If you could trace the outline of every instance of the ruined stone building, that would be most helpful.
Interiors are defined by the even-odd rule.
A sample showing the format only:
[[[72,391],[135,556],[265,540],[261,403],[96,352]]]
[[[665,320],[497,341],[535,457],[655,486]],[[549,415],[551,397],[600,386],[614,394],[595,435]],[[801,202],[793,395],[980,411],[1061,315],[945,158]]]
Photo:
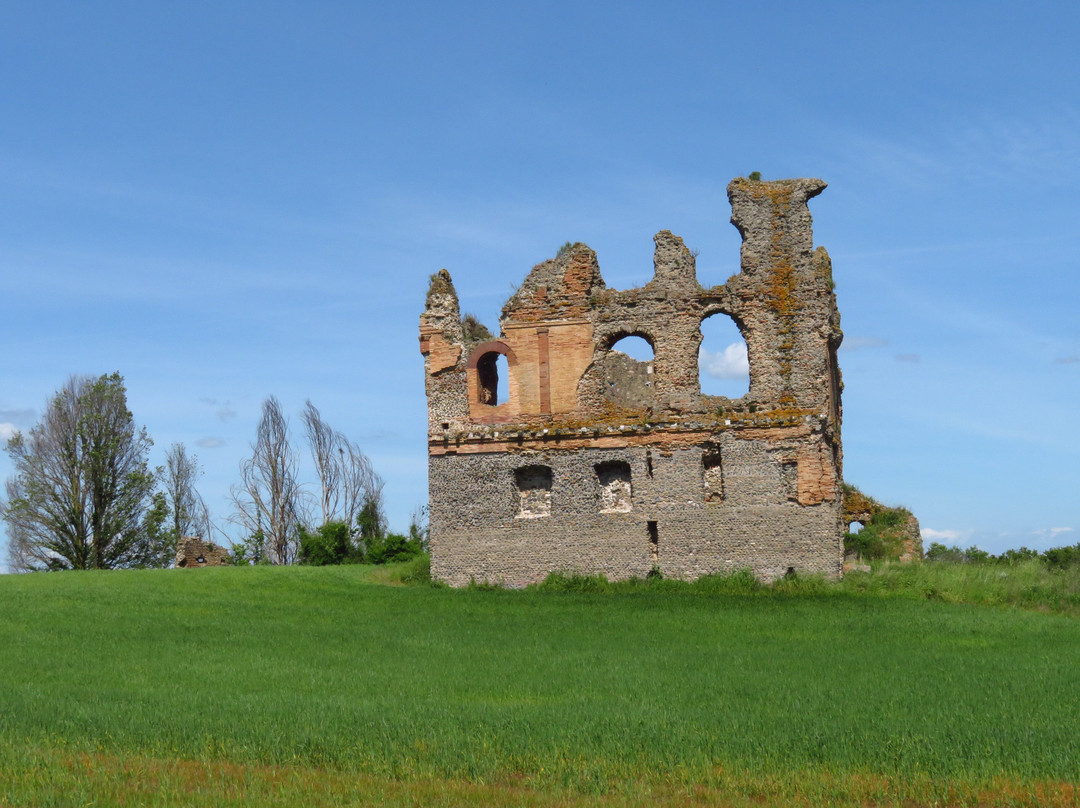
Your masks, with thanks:
[[[835,354],[842,338],[827,252],[813,246],[808,200],[826,188],[820,180],[755,181],[743,178],[728,184],[733,223],[742,235],[741,271],[721,285],[703,289],[696,279],[695,258],[680,238],[665,230],[655,236],[654,278],[642,287],[622,291],[605,288],[594,251],[579,243],[535,267],[502,309],[499,338],[478,337],[463,327],[457,295],[446,269],[433,276],[419,327],[428,402],[430,529],[433,576],[456,586],[475,580],[522,587],[555,571],[604,574],[611,580],[645,576],[656,567],[664,576],[691,579],[710,573],[748,568],[767,581],[793,570],[838,575],[842,561],[841,484],[841,378]],[[701,394],[698,367],[702,320],[719,313],[733,318],[747,343],[750,391],[740,400]],[[619,339],[640,335],[653,347],[654,360],[641,363],[612,348]],[[508,375],[508,399],[498,400],[499,364]]]
[[[198,537],[187,536],[180,538],[174,563],[177,568],[193,568],[209,566],[225,566],[228,562],[228,551],[224,548],[211,542],[205,541]]]

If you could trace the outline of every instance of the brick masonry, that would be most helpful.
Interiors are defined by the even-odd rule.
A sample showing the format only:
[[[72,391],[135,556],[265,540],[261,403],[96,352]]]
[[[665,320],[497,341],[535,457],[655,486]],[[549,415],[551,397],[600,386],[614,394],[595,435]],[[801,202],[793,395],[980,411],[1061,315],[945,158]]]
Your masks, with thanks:
[[[466,339],[452,279],[445,269],[433,275],[419,329],[427,389],[432,575],[457,587],[474,580],[522,587],[554,571],[602,573],[612,580],[645,575],[655,567],[668,577],[689,578],[748,567],[766,581],[793,570],[839,575],[842,562],[840,398],[842,384],[835,354],[842,338],[827,252],[813,246],[808,200],[825,189],[821,180],[754,181],[743,178],[728,184],[733,223],[742,234],[741,271],[724,284],[705,289],[697,283],[694,257],[679,237],[663,230],[655,236],[654,278],[643,287],[621,291],[605,288],[594,251],[579,243],[535,267],[503,308],[498,339],[479,342]],[[701,394],[698,363],[702,320],[715,314],[731,316],[747,341],[751,390],[740,400]],[[611,347],[630,334],[645,338],[656,352],[651,362],[637,362]],[[496,367],[499,360],[508,364],[508,401],[497,401]]]

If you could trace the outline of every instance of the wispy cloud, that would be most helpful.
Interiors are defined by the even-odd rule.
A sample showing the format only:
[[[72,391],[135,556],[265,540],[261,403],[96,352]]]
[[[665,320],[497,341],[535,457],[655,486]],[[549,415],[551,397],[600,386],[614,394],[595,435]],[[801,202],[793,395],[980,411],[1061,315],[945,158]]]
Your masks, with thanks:
[[[834,141],[842,150],[842,160],[866,174],[875,174],[894,186],[932,187],[950,178],[968,178],[991,184],[1039,176],[1041,182],[1062,185],[1075,181],[1078,173],[1074,156],[1080,148],[1080,109],[1064,104],[1054,108],[985,113],[974,116],[967,112],[961,117],[943,117],[927,127],[898,134],[881,135],[865,131],[833,132]]]
[[[1074,533],[1076,531],[1071,527],[1051,527],[1034,531],[1033,530],[1033,535],[1052,540],[1056,539],[1064,534]]]
[[[226,441],[220,437],[210,436],[206,436],[196,441],[196,445],[202,448],[218,448],[226,445]]]
[[[215,414],[218,419],[224,422],[238,415],[231,405],[231,401],[207,397],[203,397],[198,400],[204,404],[217,408]]]
[[[0,440],[6,441],[11,438],[18,429],[13,423],[8,422],[0,423]]]
[[[911,353],[907,353],[903,354],[897,354],[894,359],[899,362],[914,363],[920,362],[921,358],[919,354]]]
[[[1080,363],[1080,356],[1074,355],[1067,355],[1069,356],[1058,357],[1055,361],[1056,364],[1075,364]]]
[[[956,542],[961,539],[970,537],[972,530],[959,530],[953,529],[937,530],[925,527],[921,529],[921,535],[924,540],[943,542]]]
[[[748,378],[749,372],[747,349],[745,342],[738,342],[730,345],[720,352],[711,352],[703,348],[699,352],[699,363],[707,375],[719,379],[739,379]]]

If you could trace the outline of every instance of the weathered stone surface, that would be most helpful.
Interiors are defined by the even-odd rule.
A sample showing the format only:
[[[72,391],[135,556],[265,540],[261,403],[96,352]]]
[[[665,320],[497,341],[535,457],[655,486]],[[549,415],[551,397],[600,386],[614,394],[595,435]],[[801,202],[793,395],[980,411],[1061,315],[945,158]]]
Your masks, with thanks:
[[[185,568],[211,566],[222,566],[228,564],[228,552],[225,548],[210,542],[206,542],[197,537],[188,537],[180,538],[175,559],[175,566]]]
[[[456,293],[445,269],[433,276],[420,329],[429,407],[429,484],[433,575],[456,586],[480,579],[521,587],[554,571],[600,572],[611,578],[641,577],[657,566],[665,575],[684,578],[747,567],[766,580],[793,569],[839,575],[842,561],[841,482],[841,379],[835,352],[842,339],[827,253],[814,249],[807,201],[826,187],[820,180],[751,181],[737,178],[728,187],[733,222],[743,236],[740,273],[721,285],[704,290],[697,281],[694,257],[680,238],[665,230],[655,236],[654,277],[643,287],[621,291],[606,288],[594,251],[579,243],[533,269],[503,309],[498,339],[478,344],[464,339]],[[748,342],[750,392],[736,400],[700,394],[698,362],[702,320],[719,312],[732,317]],[[645,338],[656,352],[652,362],[636,362],[612,347],[631,334]],[[494,402],[492,369],[501,355],[509,367],[509,400]]]
[[[923,557],[923,545],[919,520],[907,508],[893,508],[886,506],[851,485],[843,485],[841,523],[846,526],[857,523],[865,527],[877,516],[886,513],[894,513],[899,515],[899,524],[888,532],[894,535],[899,551],[894,558],[902,562],[920,561]]]

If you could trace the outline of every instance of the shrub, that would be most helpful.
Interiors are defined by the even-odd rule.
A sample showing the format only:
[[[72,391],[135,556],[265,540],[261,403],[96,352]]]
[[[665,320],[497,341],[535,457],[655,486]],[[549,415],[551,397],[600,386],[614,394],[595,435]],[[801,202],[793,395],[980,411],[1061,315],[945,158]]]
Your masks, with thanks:
[[[910,515],[906,510],[899,508],[883,508],[875,512],[859,533],[846,533],[844,537],[845,554],[855,554],[860,558],[866,560],[876,560],[888,558],[896,558],[903,552],[904,528]]]
[[[1053,569],[1066,569],[1074,567],[1080,567],[1080,543],[1074,546],[1055,548],[1045,551],[1043,557],[1049,567]]]
[[[342,522],[329,522],[313,532],[302,526],[299,529],[299,560],[301,564],[316,566],[336,565],[359,560],[360,552],[353,546],[351,533],[348,525]]]
[[[366,562],[374,564],[382,564],[407,561],[423,554],[424,550],[422,542],[419,538],[411,538],[398,534],[388,534],[380,537],[373,537],[367,541]]]
[[[417,556],[408,563],[408,567],[402,574],[400,579],[403,584],[414,585],[446,586],[431,579],[431,566],[430,555],[425,552]]]
[[[466,313],[461,320],[462,329],[465,339],[469,341],[481,342],[494,338],[488,328],[472,313]]]

